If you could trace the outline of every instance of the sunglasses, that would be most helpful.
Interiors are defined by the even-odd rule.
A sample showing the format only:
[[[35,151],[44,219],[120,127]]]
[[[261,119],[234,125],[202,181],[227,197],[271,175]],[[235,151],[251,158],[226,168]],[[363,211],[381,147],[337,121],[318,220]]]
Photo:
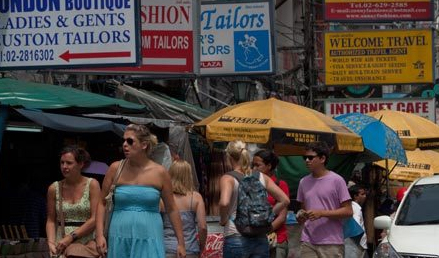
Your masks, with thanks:
[[[135,140],[131,138],[127,138],[123,140],[127,143],[127,144],[131,146],[132,144],[133,146],[134,141]]]
[[[308,161],[307,160],[311,161],[316,157],[318,157],[318,155],[304,155],[303,158],[304,161]]]

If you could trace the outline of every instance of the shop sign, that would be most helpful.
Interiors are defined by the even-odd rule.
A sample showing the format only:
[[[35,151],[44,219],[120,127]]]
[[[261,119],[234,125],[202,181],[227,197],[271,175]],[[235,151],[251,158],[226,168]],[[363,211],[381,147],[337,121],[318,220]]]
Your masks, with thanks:
[[[371,22],[371,23],[395,21],[432,21],[434,17],[434,4],[432,0],[397,0],[393,1],[359,0],[351,0],[347,1],[335,0],[324,0],[324,10],[325,20],[330,21],[364,22]]]
[[[432,169],[430,164],[423,163],[419,162],[410,162],[406,165],[402,164],[397,164],[390,174],[389,178],[392,180],[411,181],[413,181],[420,177],[431,176],[433,173],[433,169]]]
[[[199,62],[199,58],[194,51],[198,46],[195,25],[198,20],[199,5],[199,1],[183,0],[141,0],[140,12],[141,32],[141,44],[140,48],[142,61],[140,66],[134,67],[117,67],[100,69],[74,70],[77,72],[123,74],[173,73],[182,74],[192,74],[198,71]]]
[[[274,72],[274,41],[273,16],[274,12],[273,1],[259,1],[250,2],[234,1],[207,1],[201,4],[200,23],[200,75],[208,75],[270,73]]]
[[[107,0],[103,1],[89,0],[1,0],[0,5],[0,70],[53,68],[104,66],[119,64],[128,65],[135,65],[140,61],[138,53],[139,39],[137,22],[138,16],[138,2],[134,0]]]
[[[329,99],[325,100],[325,114],[333,117],[344,114],[351,113],[367,113],[385,109],[405,112],[409,113],[413,113],[428,119],[436,124],[436,117],[435,98],[411,98],[409,99],[362,99],[364,100],[356,99]]]
[[[349,85],[403,84],[410,84],[433,83],[434,79],[433,31],[429,29],[418,29],[414,30],[388,30],[360,31],[326,32],[324,35],[325,82],[326,86]]]

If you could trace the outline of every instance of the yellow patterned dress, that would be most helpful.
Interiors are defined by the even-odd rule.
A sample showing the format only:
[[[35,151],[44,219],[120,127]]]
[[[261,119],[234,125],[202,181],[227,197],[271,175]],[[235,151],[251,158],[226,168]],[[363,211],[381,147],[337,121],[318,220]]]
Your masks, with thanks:
[[[79,227],[86,221],[90,218],[91,211],[90,208],[90,183],[92,179],[88,177],[87,181],[86,186],[81,199],[77,203],[73,204],[65,202],[62,203],[62,208],[64,213],[65,225],[65,234],[69,234],[73,231]],[[61,195],[60,192],[59,181],[55,182],[56,198],[56,202],[57,224],[56,243],[63,238],[61,230],[61,226],[58,220],[59,208],[59,199]],[[94,239],[94,234],[93,233],[82,237],[76,241],[85,244],[90,241]]]

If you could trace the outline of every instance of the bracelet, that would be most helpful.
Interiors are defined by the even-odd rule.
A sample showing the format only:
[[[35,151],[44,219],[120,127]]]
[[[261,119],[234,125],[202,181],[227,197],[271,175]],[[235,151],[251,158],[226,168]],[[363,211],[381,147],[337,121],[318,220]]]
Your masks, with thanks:
[[[71,238],[72,236],[73,241],[75,241],[79,238],[78,237],[75,231],[72,231],[70,234]]]

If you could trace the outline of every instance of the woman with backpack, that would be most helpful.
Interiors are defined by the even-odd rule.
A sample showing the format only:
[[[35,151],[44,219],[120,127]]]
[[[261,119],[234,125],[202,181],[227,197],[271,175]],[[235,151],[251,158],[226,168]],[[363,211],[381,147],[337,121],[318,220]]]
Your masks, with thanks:
[[[269,247],[266,235],[273,226],[272,221],[284,209],[289,205],[289,198],[267,175],[258,172],[252,173],[250,166],[250,156],[245,143],[239,140],[236,140],[228,143],[226,150],[227,159],[233,171],[227,173],[222,176],[220,180],[220,189],[221,191],[219,204],[220,218],[220,225],[224,226],[224,235],[223,258],[269,258]],[[246,217],[245,209],[250,209],[256,203],[261,206],[259,210],[265,211],[255,215]],[[258,193],[260,196],[250,196],[257,201],[248,202],[248,196],[244,196],[245,191],[244,186],[252,186],[252,192]],[[267,192],[276,199],[276,204],[272,209],[267,200]],[[267,190],[260,193],[259,189],[261,186]],[[258,217],[265,218],[265,221],[256,221]],[[264,224],[268,221],[268,228]],[[254,226],[259,222],[259,227]],[[269,210],[264,209],[268,206]],[[254,179],[257,179],[255,184]]]
[[[274,152],[267,150],[260,150],[254,154],[253,159],[252,165],[253,169],[261,172],[270,177],[282,190],[289,197],[289,190],[288,186],[286,182],[277,178],[274,173],[277,166],[279,162],[278,158]],[[275,247],[270,249],[270,258],[287,258],[289,253],[288,244],[288,234],[286,224],[287,208],[284,208],[276,217],[272,224],[273,224],[273,231],[276,235],[275,243]],[[276,200],[269,194],[268,199],[269,203],[273,206],[276,204]]]

